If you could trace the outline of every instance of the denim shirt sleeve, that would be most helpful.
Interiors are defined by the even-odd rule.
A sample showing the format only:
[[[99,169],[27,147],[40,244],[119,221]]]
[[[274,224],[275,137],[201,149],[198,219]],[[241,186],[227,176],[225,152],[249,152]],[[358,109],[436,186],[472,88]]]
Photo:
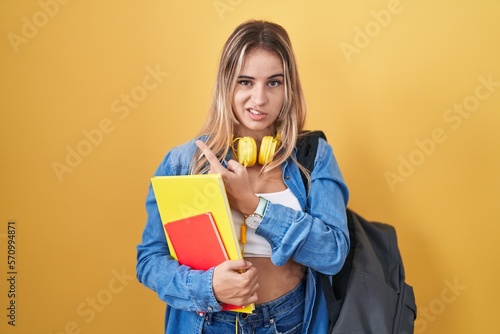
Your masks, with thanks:
[[[262,221],[255,233],[267,239],[273,249],[271,259],[275,265],[283,265],[290,259],[322,273],[333,275],[340,271],[349,251],[349,235],[347,225],[346,210],[349,194],[330,145],[325,140],[320,140],[311,179],[311,184],[308,196],[305,200],[303,195],[305,191],[298,167],[291,161],[287,162],[288,166],[284,168],[283,176],[286,183],[299,199],[305,211],[297,211],[282,205],[269,203]]]
[[[138,281],[157,293],[160,299],[176,309],[181,309],[190,311],[205,312],[220,311],[221,307],[213,293],[212,286],[213,268],[207,271],[194,270],[181,264],[170,255],[155,198],[151,185],[150,185],[146,201],[147,221],[142,237],[142,241],[137,247],[137,261],[136,270]],[[154,175],[174,175],[187,174],[191,157],[195,149],[193,140],[182,147],[175,148],[169,152]]]

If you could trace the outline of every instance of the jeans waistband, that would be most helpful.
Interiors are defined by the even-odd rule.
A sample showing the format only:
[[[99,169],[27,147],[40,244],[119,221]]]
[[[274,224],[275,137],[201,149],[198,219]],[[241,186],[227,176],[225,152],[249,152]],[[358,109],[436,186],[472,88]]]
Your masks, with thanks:
[[[282,313],[288,311],[296,305],[300,303],[304,302],[305,292],[305,280],[302,280],[294,289],[282,296],[276,299],[266,303],[256,305],[255,309],[251,314],[232,312],[221,312],[209,314],[210,321],[214,318],[220,321],[231,322],[235,322],[237,316],[239,321],[242,325],[251,322],[260,322],[269,323],[270,319],[278,316]]]

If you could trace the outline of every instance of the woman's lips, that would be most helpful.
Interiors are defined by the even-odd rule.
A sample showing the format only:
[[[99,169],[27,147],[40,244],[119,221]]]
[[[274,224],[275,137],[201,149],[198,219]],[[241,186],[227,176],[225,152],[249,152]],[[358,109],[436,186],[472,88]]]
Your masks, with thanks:
[[[252,108],[247,108],[248,113],[251,119],[256,120],[260,120],[263,118],[265,118],[266,114],[256,109]]]

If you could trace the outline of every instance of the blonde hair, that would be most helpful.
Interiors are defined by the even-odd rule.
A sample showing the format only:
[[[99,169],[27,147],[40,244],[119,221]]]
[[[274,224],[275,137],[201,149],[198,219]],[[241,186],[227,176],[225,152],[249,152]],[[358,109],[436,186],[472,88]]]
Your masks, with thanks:
[[[250,20],[239,25],[232,33],[224,45],[220,59],[212,101],[206,121],[199,134],[207,136],[207,146],[222,160],[227,154],[231,146],[236,127],[239,124],[232,109],[232,103],[235,86],[242,67],[245,55],[251,51],[260,48],[276,53],[281,59],[283,66],[285,98],[281,111],[275,123],[275,129],[281,136],[281,147],[275,154],[273,161],[262,168],[261,175],[280,165],[292,155],[297,139],[304,126],[306,115],[305,102],[298,72],[296,60],[288,34],[282,26],[268,21]],[[191,168],[191,174],[205,173],[210,168],[203,154],[197,149]]]

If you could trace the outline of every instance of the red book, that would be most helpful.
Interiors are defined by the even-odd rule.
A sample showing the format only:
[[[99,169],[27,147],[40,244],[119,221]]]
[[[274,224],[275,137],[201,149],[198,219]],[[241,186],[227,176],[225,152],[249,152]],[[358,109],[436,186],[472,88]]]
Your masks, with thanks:
[[[195,270],[207,270],[229,259],[212,214],[209,212],[185,218],[164,224],[165,229],[174,249],[180,264],[186,265]],[[237,311],[243,307],[222,303],[223,310],[232,310]]]
[[[193,216],[170,222],[164,225],[167,234],[170,239],[176,255],[180,264],[186,265],[196,270],[207,270],[229,259],[211,212],[205,213]]]

